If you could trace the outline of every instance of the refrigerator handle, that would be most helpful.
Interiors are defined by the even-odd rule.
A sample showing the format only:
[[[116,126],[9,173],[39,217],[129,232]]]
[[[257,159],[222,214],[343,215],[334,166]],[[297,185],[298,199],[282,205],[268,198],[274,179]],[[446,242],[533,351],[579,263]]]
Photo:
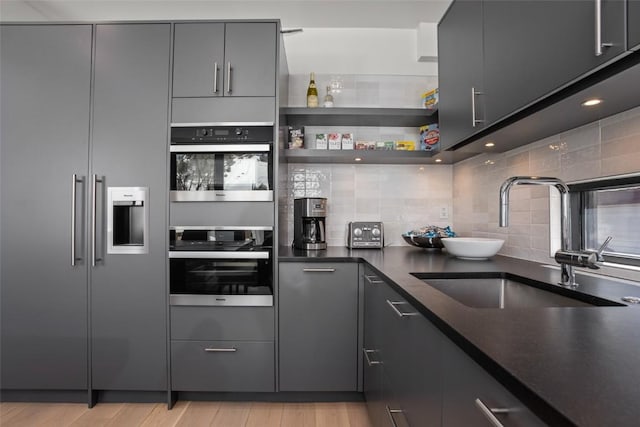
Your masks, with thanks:
[[[91,214],[91,263],[92,267],[96,267],[96,262],[102,260],[102,258],[97,258],[96,254],[97,252],[97,240],[96,236],[97,232],[97,220],[96,216],[97,204],[97,191],[98,183],[103,183],[105,178],[98,178],[97,174],[92,174],[92,191]]]
[[[71,204],[71,266],[76,266],[76,261],[79,261],[83,259],[82,257],[77,257],[76,244],[76,236],[77,220],[76,216],[77,202],[77,195],[76,184],[84,182],[84,177],[78,178],[77,174],[72,174]]]

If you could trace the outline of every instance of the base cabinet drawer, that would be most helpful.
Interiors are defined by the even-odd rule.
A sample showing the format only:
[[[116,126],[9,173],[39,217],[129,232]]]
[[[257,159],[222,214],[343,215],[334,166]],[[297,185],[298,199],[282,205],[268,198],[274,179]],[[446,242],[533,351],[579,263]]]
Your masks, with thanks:
[[[171,340],[211,341],[272,341],[275,335],[274,318],[274,307],[213,307],[175,306],[171,309]]]
[[[179,391],[230,392],[275,392],[275,378],[274,341],[255,342],[239,341],[172,341],[172,360],[171,364],[172,390]]]

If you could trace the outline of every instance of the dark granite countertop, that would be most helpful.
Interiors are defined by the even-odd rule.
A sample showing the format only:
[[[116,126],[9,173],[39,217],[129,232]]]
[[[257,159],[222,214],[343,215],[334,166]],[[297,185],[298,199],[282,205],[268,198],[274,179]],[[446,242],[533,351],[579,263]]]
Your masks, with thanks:
[[[279,262],[314,261],[327,262],[364,261],[438,327],[516,396],[551,425],[609,426],[640,426],[640,306],[600,307],[557,307],[494,309],[468,307],[414,277],[409,273],[474,273],[505,272],[555,285],[560,279],[560,269],[544,267],[539,263],[499,256],[483,261],[460,260],[439,252],[432,252],[407,246],[403,247],[388,247],[383,250],[352,250],[340,247],[330,247],[326,251],[306,252],[280,247]],[[620,303],[623,296],[640,296],[640,287],[629,282],[578,273],[578,292]]]

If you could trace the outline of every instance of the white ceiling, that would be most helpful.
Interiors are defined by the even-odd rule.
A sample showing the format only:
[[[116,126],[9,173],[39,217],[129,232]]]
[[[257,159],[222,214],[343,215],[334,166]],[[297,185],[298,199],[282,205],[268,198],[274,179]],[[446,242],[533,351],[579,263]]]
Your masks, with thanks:
[[[293,74],[304,74],[310,71],[355,74],[431,75],[438,74],[435,63],[418,62],[416,51],[417,28],[420,23],[438,23],[452,0],[407,1],[403,0],[297,0],[293,1],[245,0],[224,1],[218,0],[0,0],[0,21],[6,22],[55,21],[105,21],[215,19],[281,19],[283,29],[303,28],[303,32],[285,35],[285,44],[289,65],[289,71]]]
[[[227,19],[280,18],[284,28],[305,27],[338,28],[415,28],[419,22],[438,22],[452,0],[430,0],[416,1],[394,0],[301,0],[289,1],[255,0],[250,1],[240,0],[231,1],[213,0],[1,0],[2,11],[1,21],[25,19],[53,21],[60,20],[108,20],[165,19]]]

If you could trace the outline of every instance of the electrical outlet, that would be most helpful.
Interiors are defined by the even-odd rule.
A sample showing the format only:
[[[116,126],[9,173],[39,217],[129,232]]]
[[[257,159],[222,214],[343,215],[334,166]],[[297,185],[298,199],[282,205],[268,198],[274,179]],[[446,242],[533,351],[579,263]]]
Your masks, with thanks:
[[[448,207],[445,206],[440,208],[440,212],[439,215],[440,219],[448,219],[449,217],[449,212]]]

